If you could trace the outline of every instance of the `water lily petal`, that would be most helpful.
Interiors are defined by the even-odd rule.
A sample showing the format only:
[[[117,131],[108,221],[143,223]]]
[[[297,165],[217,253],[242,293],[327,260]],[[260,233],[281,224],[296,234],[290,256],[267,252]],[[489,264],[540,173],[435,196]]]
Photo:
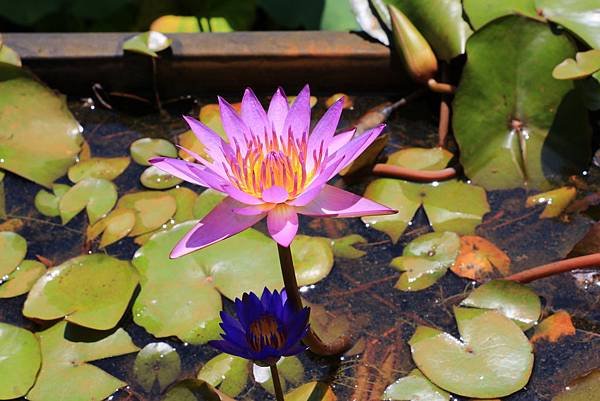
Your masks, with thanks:
[[[373,215],[391,214],[396,213],[396,211],[373,201],[330,185],[325,185],[324,187],[315,199],[305,206],[296,208],[297,213],[313,216],[350,217],[355,217]]]
[[[341,148],[352,140],[357,129],[355,128],[342,132],[334,136],[331,140],[328,145],[328,152],[330,155],[335,153]]]
[[[314,150],[318,150],[321,144],[328,144],[330,140],[333,136],[340,119],[343,107],[344,98],[342,97],[331,106],[322,117],[316,125],[309,137],[308,150],[308,155],[311,156]],[[309,156],[308,161],[313,160]]]
[[[241,357],[247,359],[251,359],[248,350],[235,345],[224,340],[213,340],[208,342],[209,345],[213,347],[222,352],[233,355]]]
[[[293,207],[282,204],[272,209],[268,214],[267,219],[268,230],[273,239],[282,246],[286,247],[290,245],[296,234],[298,229],[298,216]]]
[[[274,185],[262,191],[262,197],[263,201],[270,203],[282,203],[288,199],[289,195],[286,189],[280,186]]]
[[[264,214],[249,216],[245,216],[234,213],[234,209],[238,208],[243,205],[233,199],[228,197],[220,203],[191,230],[182,239],[171,252],[171,258],[176,258],[190,253],[194,251],[205,247],[234,235],[253,225],[264,217]]]
[[[231,197],[238,201],[248,205],[259,205],[264,203],[264,201],[253,196],[247,193],[242,191],[233,185],[227,184],[222,187],[221,191],[227,194]]]
[[[223,140],[220,136],[207,126],[201,122],[189,116],[183,116],[183,117],[199,141],[204,147],[211,159],[219,163],[226,161],[224,155],[233,153],[229,144]]]
[[[222,191],[222,185],[225,183],[221,177],[214,173],[206,167],[199,164],[193,163],[178,159],[159,157],[148,160],[150,163],[161,170],[181,179],[201,186],[212,188],[219,191]]]
[[[241,117],[246,125],[255,136],[263,137],[265,133],[270,133],[271,129],[267,115],[264,109],[254,93],[250,88],[246,88],[242,101],[241,110]]]
[[[297,139],[308,133],[310,124],[310,90],[308,85],[305,85],[304,87],[298,95],[291,107],[287,115],[282,131],[280,135],[284,138],[288,138],[288,133],[291,132],[293,137]]]
[[[278,88],[274,94],[271,100],[268,110],[267,114],[269,119],[272,124],[275,131],[277,135],[282,135],[283,131],[283,127],[288,114],[289,108],[286,96],[282,88]]]
[[[234,210],[235,213],[243,215],[255,215],[268,212],[277,205],[273,203],[261,203],[263,204],[245,206]]]
[[[230,144],[234,149],[236,144],[240,146],[240,149],[245,150],[246,148],[246,141],[251,139],[251,134],[249,129],[231,105],[225,99],[218,97],[220,111],[223,128],[228,138]]]
[[[320,192],[323,187],[329,180],[332,175],[335,175],[335,171],[340,171],[339,167],[345,159],[341,158],[329,163],[325,168],[305,189],[301,195],[286,203],[293,206],[304,206],[313,200]]]

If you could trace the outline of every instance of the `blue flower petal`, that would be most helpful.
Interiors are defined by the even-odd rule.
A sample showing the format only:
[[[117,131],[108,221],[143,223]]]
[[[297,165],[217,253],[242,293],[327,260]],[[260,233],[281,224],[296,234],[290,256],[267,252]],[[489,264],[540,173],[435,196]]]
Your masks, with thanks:
[[[209,345],[213,347],[222,352],[233,355],[241,357],[247,359],[251,359],[251,356],[247,349],[242,348],[228,342],[224,340],[213,340],[208,342]]]

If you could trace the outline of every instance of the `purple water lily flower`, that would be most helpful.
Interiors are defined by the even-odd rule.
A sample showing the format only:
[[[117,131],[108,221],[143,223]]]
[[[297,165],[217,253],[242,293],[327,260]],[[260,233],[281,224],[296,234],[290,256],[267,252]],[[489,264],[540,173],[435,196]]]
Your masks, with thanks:
[[[228,102],[218,97],[223,127],[228,137],[228,143],[204,124],[190,117],[184,117],[208,154],[206,158],[184,149],[196,158],[198,163],[191,163],[184,160],[160,157],[149,160],[152,164],[164,171],[191,183],[217,190],[228,196],[197,224],[173,249],[171,257],[179,257],[227,238],[253,225],[266,216],[269,234],[282,246],[288,247],[298,231],[298,214],[313,216],[352,217],[395,213],[390,208],[327,184],[327,182],[358,157],[377,137],[383,129],[381,125],[354,138],[355,128],[335,135],[343,105],[343,98],[334,103],[316,125],[309,137],[310,117],[310,94],[308,84],[302,90],[290,108],[282,88],[276,91],[266,112],[250,88],[245,91],[239,116]]]
[[[308,332],[309,308],[306,307],[296,312],[291,304],[287,300],[285,289],[280,294],[276,290],[272,292],[265,288],[260,299],[253,293],[244,293],[241,300],[235,299],[235,318],[222,310],[221,315],[222,322],[220,325],[224,332],[221,340],[208,342],[210,345],[223,352],[254,361],[258,364],[265,366],[273,365],[283,356],[292,356],[304,351],[308,348],[300,342]]]

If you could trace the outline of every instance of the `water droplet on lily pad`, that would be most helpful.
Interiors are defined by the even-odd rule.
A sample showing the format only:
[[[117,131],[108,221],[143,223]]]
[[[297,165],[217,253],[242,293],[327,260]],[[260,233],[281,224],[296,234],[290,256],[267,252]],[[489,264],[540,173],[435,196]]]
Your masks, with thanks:
[[[140,177],[140,181],[145,188],[156,189],[164,189],[171,188],[183,182],[181,179],[170,174],[154,166],[151,166],[144,170]]]
[[[102,158],[98,157],[94,157],[89,159],[81,161],[69,168],[68,173],[68,177],[72,182],[76,183],[88,177],[106,179],[104,180],[112,181],[122,173],[127,168],[130,163],[130,158],[128,157]]]
[[[133,374],[138,384],[149,393],[152,389],[156,381],[161,392],[175,381],[181,372],[181,361],[176,349],[164,342],[148,343],[137,355],[134,364]]]

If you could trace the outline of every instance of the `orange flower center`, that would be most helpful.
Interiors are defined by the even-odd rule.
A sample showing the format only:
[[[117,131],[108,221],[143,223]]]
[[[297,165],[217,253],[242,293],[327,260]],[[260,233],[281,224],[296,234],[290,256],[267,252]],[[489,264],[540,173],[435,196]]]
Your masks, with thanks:
[[[285,338],[283,334],[279,329],[279,326],[276,320],[271,316],[264,316],[254,321],[250,326],[248,331],[249,337],[249,341],[251,348],[256,352],[260,352],[266,345],[274,349],[278,349],[284,346],[285,342]]]

